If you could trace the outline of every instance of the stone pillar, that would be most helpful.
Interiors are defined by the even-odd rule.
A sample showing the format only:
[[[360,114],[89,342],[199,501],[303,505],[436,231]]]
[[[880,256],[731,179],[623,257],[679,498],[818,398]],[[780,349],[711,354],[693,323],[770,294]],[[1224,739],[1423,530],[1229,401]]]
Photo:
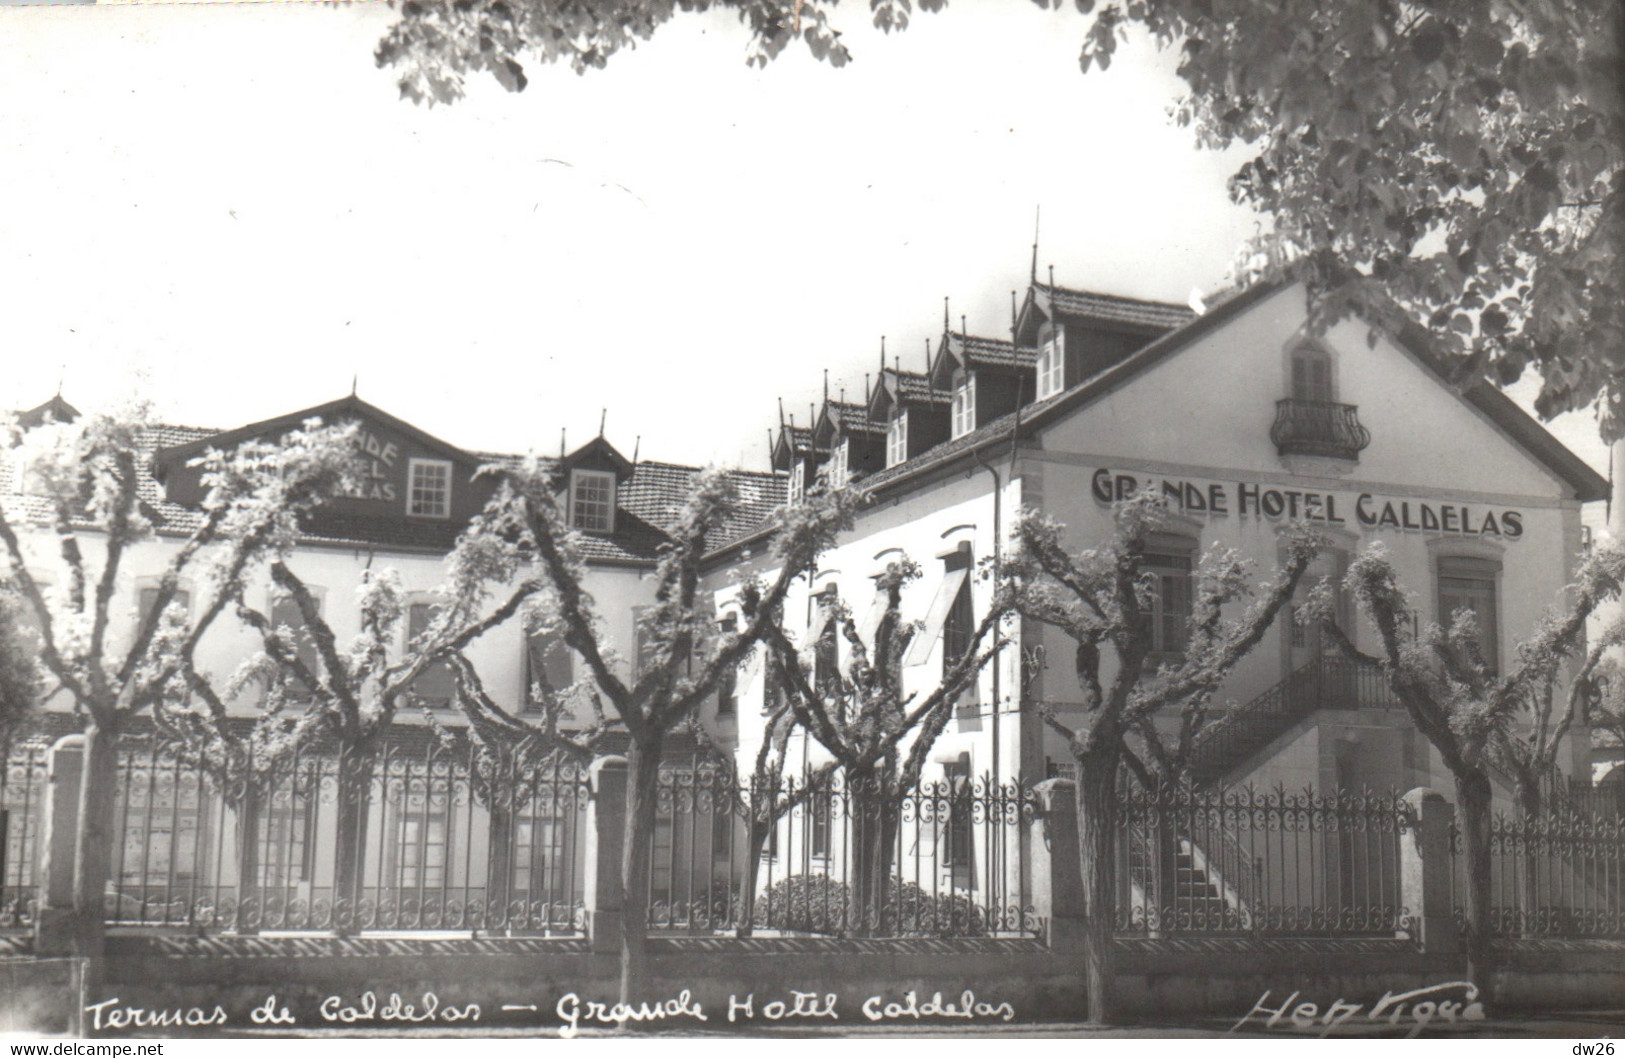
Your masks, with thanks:
[[[74,872],[85,743],[84,735],[74,734],[59,739],[50,749],[47,767],[47,791],[43,812],[38,871],[38,905],[35,920],[35,951],[40,956],[72,955],[76,930],[73,904]]]
[[[1418,941],[1423,950],[1432,953],[1451,953],[1460,951],[1460,935],[1454,919],[1451,874],[1450,828],[1454,808],[1440,793],[1424,787],[1411,790],[1403,799],[1414,814],[1418,824],[1408,833],[1400,836],[1400,901],[1416,925]]]
[[[618,953],[620,949],[622,916],[621,867],[627,797],[628,761],[622,756],[607,756],[594,761],[589,772],[592,796],[589,806],[588,835],[592,844],[585,863],[584,888],[587,932],[590,951]]]
[[[1033,899],[1034,912],[1047,922],[1046,942],[1053,951],[1073,951],[1081,948],[1086,927],[1083,912],[1083,899],[1078,837],[1075,783],[1071,779],[1057,778],[1043,781],[1034,788],[1041,807],[1042,837],[1031,842]]]

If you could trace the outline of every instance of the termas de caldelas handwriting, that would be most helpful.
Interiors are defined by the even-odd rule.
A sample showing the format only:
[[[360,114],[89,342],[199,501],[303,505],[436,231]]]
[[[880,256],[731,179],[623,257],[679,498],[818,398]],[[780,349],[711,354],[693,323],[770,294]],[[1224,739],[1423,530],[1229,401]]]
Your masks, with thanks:
[[[920,1023],[1010,1022],[1017,1016],[1012,1003],[978,997],[974,991],[867,995],[855,1001],[843,999],[840,993],[791,990],[783,994],[732,993],[723,1004],[707,1007],[686,988],[668,999],[628,1004],[590,999],[569,991],[550,1004],[509,1003],[491,1004],[445,1000],[430,991],[408,998],[395,991],[369,990],[353,996],[331,995],[297,1014],[273,994],[246,1012],[230,1012],[223,1006],[153,1008],[128,1004],[115,997],[85,1007],[91,1031],[211,1029],[230,1024],[269,1028],[322,1025],[378,1028],[382,1034],[415,1025],[497,1022],[509,1025],[535,1017],[538,1024],[556,1024],[559,1035],[569,1039],[585,1028],[612,1029],[633,1023],[666,1022],[677,1028],[686,1023],[697,1028],[790,1020],[839,1021],[843,1017],[863,1023],[906,1021]]]

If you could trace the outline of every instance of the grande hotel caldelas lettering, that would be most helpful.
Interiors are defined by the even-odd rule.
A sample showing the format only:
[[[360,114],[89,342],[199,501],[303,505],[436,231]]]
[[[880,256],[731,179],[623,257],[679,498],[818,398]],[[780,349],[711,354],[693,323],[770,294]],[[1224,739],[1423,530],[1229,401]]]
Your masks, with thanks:
[[[1269,487],[1257,482],[1237,482],[1232,488],[1222,483],[1199,483],[1185,480],[1160,479],[1161,491],[1172,506],[1190,515],[1236,515],[1347,524],[1349,512],[1360,526],[1457,534],[1496,536],[1516,540],[1525,530],[1521,511],[1415,500],[1392,500],[1365,491],[1350,501],[1348,494]],[[1142,487],[1139,477],[1101,467],[1093,475],[1091,492],[1099,503],[1108,504],[1132,497]],[[1157,488],[1156,480],[1146,479],[1146,487]]]

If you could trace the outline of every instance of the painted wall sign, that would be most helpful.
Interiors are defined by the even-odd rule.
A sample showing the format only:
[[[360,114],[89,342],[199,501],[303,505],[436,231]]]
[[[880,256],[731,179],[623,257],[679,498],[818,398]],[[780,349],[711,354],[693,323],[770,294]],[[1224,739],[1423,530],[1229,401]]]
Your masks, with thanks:
[[[369,431],[362,431],[357,436],[357,443],[366,457],[360,480],[346,495],[356,499],[394,502],[399,495],[396,480],[399,476],[400,446],[394,441],[386,441]]]
[[[1262,517],[1271,519],[1304,520],[1332,524],[1462,535],[1478,535],[1517,539],[1525,533],[1522,511],[1410,499],[1392,499],[1368,492],[1353,494],[1278,488],[1255,482],[1201,483],[1184,480],[1147,478],[1144,486],[1160,489],[1172,507],[1188,515]],[[1091,493],[1099,503],[1109,504],[1130,498],[1142,487],[1140,477],[1101,467],[1092,475]]]

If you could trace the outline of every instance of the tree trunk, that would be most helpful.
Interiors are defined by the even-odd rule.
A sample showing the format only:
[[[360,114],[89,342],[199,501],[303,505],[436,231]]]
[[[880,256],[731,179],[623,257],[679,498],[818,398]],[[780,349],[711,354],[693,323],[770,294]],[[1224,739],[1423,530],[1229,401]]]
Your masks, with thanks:
[[[777,821],[776,815],[765,822],[758,822],[755,815],[756,806],[753,801],[747,833],[747,857],[744,863],[740,903],[740,915],[736,930],[736,937],[749,937],[753,935],[756,900],[756,888],[760,872],[761,859],[771,832]],[[773,923],[769,921],[764,924],[771,929]]]
[[[859,937],[873,936],[898,923],[887,921],[886,907],[888,885],[892,870],[892,854],[897,832],[894,776],[884,769],[877,769],[849,783],[848,796],[852,814],[851,902],[848,925],[850,934]]]
[[[1490,847],[1492,790],[1489,778],[1481,767],[1456,776],[1455,781],[1467,881],[1466,894],[1466,931],[1465,942],[1468,979],[1478,985],[1486,1007],[1493,997],[1494,967],[1490,961],[1491,861]]]
[[[338,769],[333,916],[335,932],[349,934],[362,928],[360,912],[361,891],[370,806],[370,790],[375,754],[371,744],[352,744],[341,749]]]
[[[250,935],[258,932],[265,922],[265,909],[260,884],[259,836],[262,798],[260,788],[252,774],[245,781],[244,788],[236,808],[237,824],[236,828],[238,897],[234,928],[239,935]]]
[[[504,789],[493,789],[488,800],[489,828],[489,844],[486,909],[483,924],[486,929],[513,928],[515,917],[508,906],[511,899],[514,869],[513,850],[516,815],[514,808],[514,785]],[[533,834],[532,841],[536,841],[537,836]]]
[[[1114,737],[1099,748],[1076,754],[1078,773],[1076,786],[1077,814],[1084,922],[1083,950],[1085,994],[1090,1021],[1109,1024],[1114,1015],[1112,949],[1116,925],[1117,858],[1116,853],[1117,811],[1117,777],[1120,761],[1119,743]]]
[[[1539,934],[1540,912],[1544,906],[1557,904],[1550,897],[1556,897],[1562,888],[1551,885],[1550,878],[1542,885],[1540,867],[1544,856],[1537,854],[1545,851],[1534,839],[1526,842],[1522,856],[1518,857],[1520,891],[1518,925],[1520,936],[1530,937]],[[1544,818],[1544,800],[1538,780],[1533,783],[1519,783],[1517,789],[1517,803],[1526,833],[1533,834],[1536,821]]]
[[[644,742],[634,740],[628,748],[628,782],[622,862],[622,941],[619,1001],[631,1005],[647,997],[647,945],[653,837],[656,823],[656,802],[662,743],[660,736],[647,736]]]
[[[85,727],[84,763],[80,789],[80,813],[73,872],[74,954],[91,960],[92,975],[99,969],[105,934],[105,897],[114,842],[118,772],[118,733],[116,727],[100,725],[93,719]]]

